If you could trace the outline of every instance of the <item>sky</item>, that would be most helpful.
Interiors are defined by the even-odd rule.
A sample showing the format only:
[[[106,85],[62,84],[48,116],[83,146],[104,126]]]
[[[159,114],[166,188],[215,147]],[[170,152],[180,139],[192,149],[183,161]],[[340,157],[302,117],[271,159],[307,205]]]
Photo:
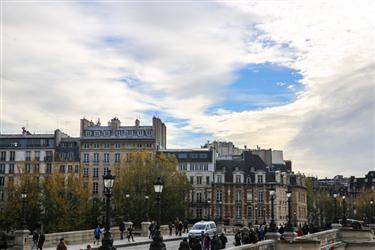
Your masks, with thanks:
[[[338,174],[362,176],[375,168],[375,149],[374,20],[373,15],[374,1],[316,0],[212,1],[3,1],[1,3],[1,82],[0,129],[2,133],[20,133],[22,125],[34,133],[51,132],[57,128],[73,136],[79,136],[79,120],[84,117],[95,121],[100,117],[102,124],[116,116],[125,124],[133,124],[137,117],[144,124],[151,124],[152,115],[159,116],[167,125],[167,148],[201,147],[207,140],[232,141],[238,146],[280,149],[284,151],[284,158],[292,160],[294,170],[308,175],[333,177]]]

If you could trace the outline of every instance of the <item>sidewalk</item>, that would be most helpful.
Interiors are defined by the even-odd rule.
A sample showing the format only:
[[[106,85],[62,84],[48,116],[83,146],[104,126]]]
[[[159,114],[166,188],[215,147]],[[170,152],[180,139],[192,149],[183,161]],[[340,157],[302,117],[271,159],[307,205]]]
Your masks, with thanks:
[[[125,247],[137,245],[148,244],[152,242],[152,240],[147,237],[137,236],[134,237],[134,242],[130,241],[129,243],[127,239],[121,240],[114,240],[114,245],[116,248],[121,247]],[[75,250],[86,249],[87,245],[90,244],[93,249],[100,247],[102,245],[94,245],[93,242],[89,242],[80,244],[72,245],[67,245],[68,250]],[[187,237],[187,233],[185,233],[181,235],[183,236],[176,236],[172,235],[172,236],[167,235],[163,235],[164,242],[165,241],[169,241],[180,240],[185,237]],[[43,248],[43,250],[56,250],[56,245],[55,247]]]

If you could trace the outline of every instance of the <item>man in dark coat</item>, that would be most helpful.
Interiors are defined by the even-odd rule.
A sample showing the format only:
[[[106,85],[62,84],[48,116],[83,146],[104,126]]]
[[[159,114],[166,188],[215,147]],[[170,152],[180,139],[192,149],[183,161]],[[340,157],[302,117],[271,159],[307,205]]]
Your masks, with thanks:
[[[227,238],[224,233],[221,233],[220,237],[219,238],[221,242],[222,249],[225,249],[226,245],[227,241],[228,242]]]
[[[187,243],[187,238],[185,238],[180,242],[179,249],[177,250],[190,250],[190,247],[188,241]]]
[[[41,250],[42,250],[45,240],[45,235],[43,234],[41,234],[38,241],[38,249]]]
[[[235,239],[235,246],[240,246],[241,244],[241,235],[240,231],[237,231],[234,237]]]
[[[123,240],[124,232],[126,228],[125,227],[125,223],[123,222],[121,222],[119,226],[120,234],[120,239]]]

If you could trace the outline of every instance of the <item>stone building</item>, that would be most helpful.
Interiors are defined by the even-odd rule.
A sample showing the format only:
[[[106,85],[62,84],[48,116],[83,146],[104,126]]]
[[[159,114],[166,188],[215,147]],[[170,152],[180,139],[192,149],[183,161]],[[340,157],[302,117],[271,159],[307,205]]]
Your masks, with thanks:
[[[274,210],[275,220],[276,224],[284,224],[287,220],[288,207],[286,192],[292,190],[292,205],[298,213],[296,218],[298,219],[297,223],[307,221],[307,215],[303,209],[306,209],[306,189],[300,179],[304,177],[289,171],[283,172],[279,170],[273,171],[269,170],[268,166],[258,155],[254,155],[251,151],[248,150],[243,152],[242,159],[222,160],[217,160],[214,175],[214,181],[212,185],[212,204],[211,211],[217,221],[222,221],[226,224],[240,224],[244,225],[253,224],[270,223],[271,217],[271,207],[270,190],[275,190]],[[293,197],[300,197],[295,202]]]
[[[22,128],[22,134],[1,134],[0,137],[0,213],[3,208],[7,199],[7,189],[11,182],[16,183],[19,179],[20,175],[31,173],[37,174],[41,181],[45,176],[58,171],[62,164],[67,162],[65,159],[61,161],[56,153],[65,145],[66,141],[74,140],[59,130],[55,130],[54,134],[32,134],[24,128]],[[76,169],[77,165],[79,166],[79,161],[78,148],[76,147],[70,163],[72,167],[72,171]]]
[[[154,117],[152,121],[152,125],[141,125],[138,119],[135,120],[135,124],[131,126],[122,126],[120,120],[115,117],[109,121],[107,126],[102,126],[100,122],[95,123],[86,119],[81,119],[80,134],[80,157],[83,170],[83,176],[92,183],[92,190],[94,198],[103,196],[103,183],[102,176],[106,174],[109,169],[120,163],[121,159],[126,158],[129,152],[140,150],[148,151],[151,157],[158,150],[166,149],[166,125],[158,118]]]
[[[212,196],[211,186],[213,179],[214,168],[216,156],[214,150],[202,148],[203,149],[179,149],[175,150],[171,149],[159,151],[169,155],[174,155],[177,159],[179,163],[177,167],[178,171],[185,173],[192,186],[191,192],[189,196],[190,201],[190,205],[188,213],[188,217],[193,218],[198,220],[203,219],[209,219],[211,216],[209,209],[212,199],[208,199]]]
[[[204,148],[212,149],[216,152],[218,160],[219,159],[230,159],[234,157],[235,156],[239,156],[242,154],[243,150],[235,146],[232,142],[217,141],[209,142],[209,141],[204,145],[201,147]]]

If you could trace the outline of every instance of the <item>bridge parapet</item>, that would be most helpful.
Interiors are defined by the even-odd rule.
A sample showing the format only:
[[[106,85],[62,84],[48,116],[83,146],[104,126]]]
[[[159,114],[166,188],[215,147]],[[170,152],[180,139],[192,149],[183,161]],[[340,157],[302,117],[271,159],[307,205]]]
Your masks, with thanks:
[[[315,233],[302,236],[295,238],[298,240],[316,240],[320,242],[320,248],[323,248],[328,246],[332,246],[336,243],[341,242],[339,239],[339,229],[330,229],[332,230],[328,230]]]

